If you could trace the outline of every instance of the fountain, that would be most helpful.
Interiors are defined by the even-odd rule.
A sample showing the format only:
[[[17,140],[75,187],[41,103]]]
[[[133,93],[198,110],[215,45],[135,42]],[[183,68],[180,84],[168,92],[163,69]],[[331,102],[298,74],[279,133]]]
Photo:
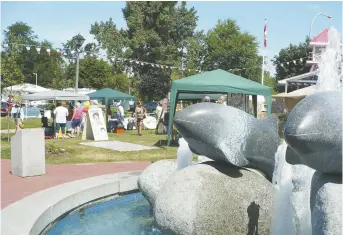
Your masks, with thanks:
[[[325,51],[321,54],[320,61],[318,65],[319,69],[318,80],[316,85],[317,91],[335,90],[342,86],[341,79],[341,73],[340,69],[342,61],[342,46],[339,32],[335,28],[331,28],[328,32],[328,44]]]
[[[319,77],[316,93],[304,99],[293,108],[285,124],[285,141],[280,141],[277,131],[277,118],[273,116],[258,120],[241,110],[220,104],[204,103],[193,105],[177,113],[173,121],[183,137],[179,141],[180,145],[176,160],[164,160],[153,163],[139,176],[138,187],[149,203],[143,199],[141,195],[131,195],[131,199],[122,198],[127,203],[117,204],[110,201],[86,209],[86,214],[82,209],[60,221],[47,234],[53,234],[70,225],[69,221],[79,217],[81,222],[94,233],[109,234],[115,228],[117,233],[161,234],[154,226],[153,220],[164,235],[212,234],[219,235],[235,234],[310,235],[322,235],[341,234],[342,216],[341,206],[342,184],[342,87],[339,69],[341,59],[339,35],[336,29],[330,29],[328,47],[321,57]],[[193,153],[208,157],[211,161],[193,164]],[[69,231],[81,231],[82,227],[76,224]],[[99,215],[99,208],[103,208],[104,213]],[[93,232],[91,228],[93,221],[96,225]],[[104,217],[109,223],[103,226]]]
[[[285,124],[285,141],[280,142],[277,134],[275,118],[269,117],[260,121],[235,108],[216,104],[204,103],[193,105],[177,113],[174,119],[174,123],[193,153],[209,157],[213,161],[189,166],[164,177],[164,170],[160,168],[158,173],[164,182],[159,182],[158,192],[155,196],[154,217],[163,234],[249,234],[297,235],[342,234],[341,228],[342,220],[341,202],[342,188],[342,78],[340,74],[341,58],[341,46],[339,34],[336,29],[330,29],[328,47],[322,55],[319,65],[319,75],[316,93],[305,98],[293,108]],[[216,122],[212,123],[207,120],[213,120],[216,113]],[[186,151],[183,143],[179,151]]]

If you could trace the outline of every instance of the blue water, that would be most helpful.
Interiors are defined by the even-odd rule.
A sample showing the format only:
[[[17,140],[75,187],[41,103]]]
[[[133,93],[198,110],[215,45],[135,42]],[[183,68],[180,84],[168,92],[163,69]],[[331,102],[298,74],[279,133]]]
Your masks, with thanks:
[[[147,200],[143,197],[141,193],[133,193],[135,194],[130,194],[113,199],[93,204],[85,208],[78,209],[55,223],[52,228],[47,231],[46,235],[116,235],[162,235],[153,225],[153,218],[150,211],[150,206]]]

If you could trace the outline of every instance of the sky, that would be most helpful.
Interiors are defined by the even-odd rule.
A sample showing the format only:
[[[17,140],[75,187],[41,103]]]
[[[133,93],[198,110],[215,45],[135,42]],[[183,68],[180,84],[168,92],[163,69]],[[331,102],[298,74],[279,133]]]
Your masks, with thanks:
[[[304,41],[309,32],[312,20],[319,13],[327,14],[333,17],[330,21],[326,17],[320,16],[314,22],[311,35],[315,36],[328,27],[335,27],[342,33],[342,2],[318,1],[307,1],[301,2],[291,1],[287,2],[275,1],[236,2],[208,1],[187,1],[188,7],[193,7],[197,10],[198,20],[197,29],[206,31],[214,27],[218,20],[223,20],[229,18],[236,20],[241,29],[248,32],[256,37],[260,46],[260,53],[267,55],[267,62],[271,59],[283,48],[287,47],[290,43],[294,44],[298,44]],[[1,2],[1,29],[2,31],[12,24],[18,21],[23,21],[33,28],[34,31],[41,41],[45,39],[53,43],[54,48],[60,48],[64,42],[70,39],[75,35],[79,33],[86,38],[86,43],[94,41],[93,37],[89,34],[90,26],[96,22],[107,21],[111,16],[118,28],[122,27],[126,28],[126,24],[122,14],[122,9],[126,3],[121,1],[113,2],[89,1],[69,2],[65,1],[55,2],[46,1],[36,2],[31,2]],[[267,20],[268,40],[267,49],[263,48],[263,31],[265,18]],[[267,66],[271,73],[275,73],[269,61]]]

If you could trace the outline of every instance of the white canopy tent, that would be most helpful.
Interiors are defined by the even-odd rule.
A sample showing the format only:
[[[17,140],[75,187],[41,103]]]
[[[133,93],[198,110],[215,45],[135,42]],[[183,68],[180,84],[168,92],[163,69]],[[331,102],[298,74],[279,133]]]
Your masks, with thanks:
[[[55,90],[51,90],[49,91],[45,91],[32,94],[28,95],[23,95],[22,98],[24,100],[34,101],[43,100],[63,100],[68,101],[85,100],[89,100],[89,96],[65,91]]]
[[[79,94],[86,95],[88,94],[96,91],[95,89],[87,88],[79,88],[77,92]],[[66,88],[64,89],[63,90],[63,91],[72,92],[76,93],[75,92],[75,88]]]
[[[51,89],[45,88],[40,86],[27,83],[24,83],[24,84],[7,87],[2,90],[5,92],[13,92],[30,93],[34,93],[46,91],[48,91]]]
[[[282,93],[275,95],[272,96],[272,98],[278,99],[282,99],[284,103],[289,111],[301,100],[305,97],[310,95],[314,93],[316,88],[315,84],[314,86],[311,86],[307,87],[288,93]]]

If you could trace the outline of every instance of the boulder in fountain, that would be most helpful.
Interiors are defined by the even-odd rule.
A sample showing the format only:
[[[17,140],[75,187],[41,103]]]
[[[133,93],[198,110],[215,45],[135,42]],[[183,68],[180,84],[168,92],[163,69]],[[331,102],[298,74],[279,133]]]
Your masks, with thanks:
[[[271,222],[272,184],[264,177],[255,170],[251,170],[237,167],[227,163],[208,162],[201,164],[191,166],[177,172],[168,179],[159,192],[156,199],[154,212],[155,220],[162,233],[166,235],[187,235],[191,234],[204,235],[212,234],[219,235],[254,234],[257,229],[259,234],[270,234],[269,229]]]
[[[154,163],[149,166],[143,171],[139,177],[138,182],[138,187],[141,192],[150,203],[153,208],[158,193],[163,185],[167,179],[177,171],[177,163],[175,159],[171,160],[161,160]]]
[[[259,120],[247,113],[234,107],[211,103],[198,103],[190,106],[177,113],[174,118],[175,125],[185,140],[187,141],[192,152],[198,155],[202,155],[217,161],[223,161],[228,162],[233,165],[241,167],[245,166],[258,169],[265,173],[271,180],[274,168],[274,156],[280,142],[279,136],[277,131],[278,125],[278,118],[275,116],[269,116],[263,120]]]
[[[291,164],[303,164],[308,166],[323,173],[335,174],[342,175],[342,90],[330,91],[319,92],[307,97],[298,103],[291,111],[285,124],[285,129],[284,136],[287,143],[292,149],[287,150],[286,160]]]
[[[335,235],[342,234],[342,180],[341,176],[323,174],[317,171],[313,175],[311,187],[311,197],[310,201],[311,209],[312,227],[313,235]]]

